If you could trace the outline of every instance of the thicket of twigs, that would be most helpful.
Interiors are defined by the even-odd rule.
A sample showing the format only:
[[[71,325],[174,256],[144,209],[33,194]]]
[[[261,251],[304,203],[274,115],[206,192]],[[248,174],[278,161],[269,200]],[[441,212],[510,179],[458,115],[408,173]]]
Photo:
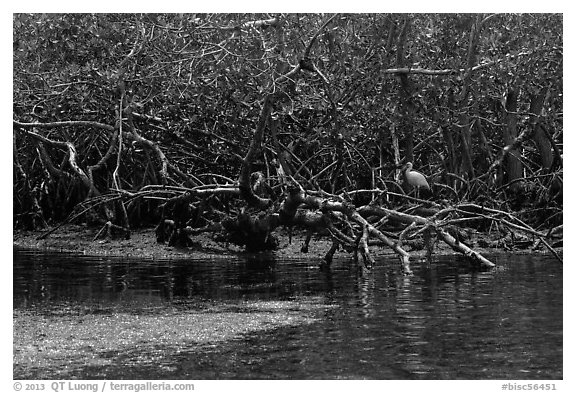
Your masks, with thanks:
[[[554,14],[428,15],[345,14],[331,15],[309,14],[258,15],[236,14],[97,14],[14,14],[14,227],[33,229],[79,220],[102,224],[129,237],[131,227],[158,225],[159,240],[186,242],[186,237],[198,230],[224,230],[251,248],[271,247],[269,235],[277,225],[297,225],[327,230],[336,243],[360,252],[370,237],[401,249],[402,234],[451,236],[460,248],[461,229],[499,232],[502,238],[518,233],[528,236],[533,245],[547,243],[562,227],[562,55],[562,16]],[[412,214],[399,168],[408,161],[427,176],[433,191],[427,214]],[[384,235],[391,220],[393,234]],[[403,212],[415,218],[394,216]]]

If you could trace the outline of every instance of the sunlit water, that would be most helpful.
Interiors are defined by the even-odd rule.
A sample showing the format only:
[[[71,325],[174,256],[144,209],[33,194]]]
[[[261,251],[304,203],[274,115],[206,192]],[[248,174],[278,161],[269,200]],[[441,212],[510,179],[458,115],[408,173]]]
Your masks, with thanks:
[[[35,368],[14,363],[14,378],[203,379],[365,379],[562,379],[563,316],[562,311],[562,264],[548,256],[489,256],[500,268],[491,271],[473,269],[457,257],[442,257],[429,264],[413,264],[414,276],[402,276],[396,259],[382,259],[370,274],[361,277],[351,260],[337,259],[329,272],[318,270],[316,260],[275,260],[273,256],[216,258],[211,260],[146,260],[87,257],[24,251],[14,249],[14,320],[33,314],[45,320],[67,323],[80,315],[93,317],[92,322],[99,323],[99,314],[128,319],[144,315],[151,319],[177,316],[194,310],[219,315],[234,328],[230,338],[225,330],[201,342],[183,340],[176,345],[154,346],[158,334],[142,332],[134,352],[120,350],[94,351],[90,359],[76,359],[73,367],[63,374],[58,366],[40,362]],[[259,323],[255,329],[233,324],[247,324],[245,316],[261,307]],[[138,366],[135,357],[150,359]],[[193,334],[197,324],[187,326]],[[14,352],[25,350],[15,345]]]

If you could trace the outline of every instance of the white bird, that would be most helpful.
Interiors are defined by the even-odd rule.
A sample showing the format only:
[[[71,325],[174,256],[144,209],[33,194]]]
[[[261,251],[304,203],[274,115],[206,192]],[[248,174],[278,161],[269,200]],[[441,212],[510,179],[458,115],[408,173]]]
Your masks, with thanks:
[[[424,175],[416,171],[412,171],[413,164],[411,162],[407,162],[403,168],[403,172],[405,180],[411,186],[416,189],[416,195],[418,195],[420,188],[424,188],[429,190],[431,189]]]

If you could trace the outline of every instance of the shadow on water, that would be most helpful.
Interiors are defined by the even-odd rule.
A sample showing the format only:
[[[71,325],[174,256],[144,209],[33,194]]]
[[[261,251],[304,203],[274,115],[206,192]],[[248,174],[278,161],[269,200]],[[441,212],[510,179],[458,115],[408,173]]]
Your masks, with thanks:
[[[96,258],[15,250],[14,269],[14,378],[205,379],[365,379],[562,379],[562,266],[546,256],[492,256],[499,269],[481,272],[464,265],[459,257],[442,257],[431,265],[415,264],[413,277],[402,276],[394,259],[382,259],[371,273],[362,277],[348,260],[337,260],[330,272],[320,271],[314,260],[277,260],[272,256],[181,261]]]

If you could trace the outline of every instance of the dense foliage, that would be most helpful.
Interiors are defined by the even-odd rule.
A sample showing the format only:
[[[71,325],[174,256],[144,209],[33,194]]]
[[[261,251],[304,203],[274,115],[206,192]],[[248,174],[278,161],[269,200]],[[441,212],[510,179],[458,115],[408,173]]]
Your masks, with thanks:
[[[278,198],[278,161],[281,157],[304,187],[334,194],[345,194],[366,188],[401,192],[397,169],[402,162],[410,161],[434,183],[435,199],[453,201],[466,200],[515,212],[536,227],[547,228],[562,224],[563,44],[561,14],[400,14],[339,14],[323,27],[331,15],[311,14],[256,15],[240,14],[15,14],[13,18],[14,112],[14,226],[29,227],[62,221],[79,203],[91,197],[120,190],[136,192],[148,186],[185,187],[232,184],[238,176],[258,122],[265,95],[275,94],[270,126],[252,169],[263,172]],[[128,207],[132,226],[155,222],[158,200],[145,199]],[[71,163],[71,155],[86,178],[79,177]],[[282,79],[299,64],[301,72]],[[373,194],[355,193],[356,202]],[[32,127],[29,123],[50,123],[49,127]],[[307,56],[307,44],[319,33]]]

